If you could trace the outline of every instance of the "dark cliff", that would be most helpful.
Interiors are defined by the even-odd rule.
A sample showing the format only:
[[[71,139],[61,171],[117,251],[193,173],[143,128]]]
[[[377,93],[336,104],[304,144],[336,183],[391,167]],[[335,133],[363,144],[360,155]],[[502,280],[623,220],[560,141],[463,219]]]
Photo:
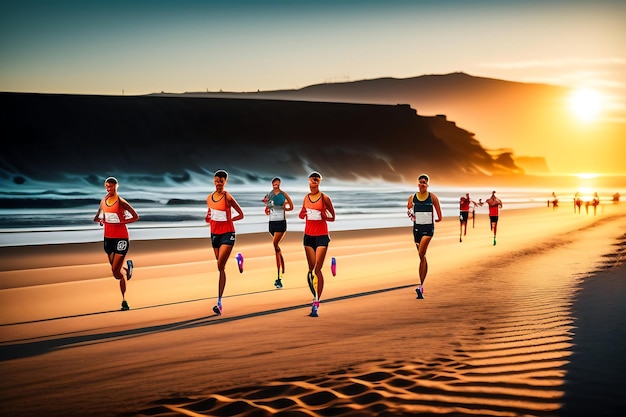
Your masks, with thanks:
[[[469,133],[442,117],[422,117],[407,105],[382,105],[243,99],[141,96],[97,96],[0,93],[3,142],[0,146],[0,179],[17,181],[29,178],[50,180],[66,174],[101,177],[115,172],[183,175],[189,171],[211,172],[220,167],[251,175],[302,175],[313,169],[320,170],[325,176],[345,179],[360,178],[381,178],[397,181],[414,178],[418,173],[428,172],[442,180],[452,180],[468,174],[514,174],[518,170],[512,162],[507,166],[495,161]]]

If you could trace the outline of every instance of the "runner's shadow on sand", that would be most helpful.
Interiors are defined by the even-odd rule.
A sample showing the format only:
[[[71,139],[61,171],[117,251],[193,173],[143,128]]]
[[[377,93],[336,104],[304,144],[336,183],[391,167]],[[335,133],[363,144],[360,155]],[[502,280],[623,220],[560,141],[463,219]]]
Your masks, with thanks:
[[[177,322],[118,331],[76,336],[50,335],[51,339],[34,341],[30,340],[19,340],[6,342],[0,348],[0,362],[16,359],[41,355],[55,350],[68,349],[89,344],[104,343],[126,338],[136,337],[156,333],[174,331],[220,324],[291,311],[309,307],[308,303],[266,310],[229,317],[213,315]],[[406,285],[352,294],[323,300],[325,303],[336,302],[349,299],[369,296],[382,293],[405,289],[414,286],[415,284]],[[21,324],[42,322],[102,314],[119,313],[117,310],[46,319],[29,322],[8,324],[0,326],[3,327]],[[133,310],[158,308],[164,306],[206,300],[211,298],[204,298],[137,308]]]

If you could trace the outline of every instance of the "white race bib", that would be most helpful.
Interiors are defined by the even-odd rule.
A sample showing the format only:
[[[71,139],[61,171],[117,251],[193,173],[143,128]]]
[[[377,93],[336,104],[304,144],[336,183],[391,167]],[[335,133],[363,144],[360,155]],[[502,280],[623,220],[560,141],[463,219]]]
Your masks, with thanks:
[[[285,213],[284,209],[275,207],[274,207],[270,209],[270,221],[280,221],[285,220]]]
[[[218,210],[211,208],[211,220],[219,222],[226,222],[227,220],[227,215],[226,211],[220,210]]]
[[[416,212],[414,213],[415,217],[415,223],[418,224],[424,225],[433,223],[433,217],[432,213],[428,212]]]
[[[322,211],[318,210],[307,208],[307,219],[310,220],[322,220],[321,212]]]
[[[111,213],[105,212],[104,214],[106,223],[120,223],[120,219],[117,213]]]

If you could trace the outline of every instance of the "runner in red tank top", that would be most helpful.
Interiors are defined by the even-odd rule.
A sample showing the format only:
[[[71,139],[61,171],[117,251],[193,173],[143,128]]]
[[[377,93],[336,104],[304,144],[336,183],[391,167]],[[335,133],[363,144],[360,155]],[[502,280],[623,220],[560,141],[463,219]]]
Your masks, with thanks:
[[[496,191],[493,191],[491,197],[485,201],[489,208],[489,213],[491,230],[493,231],[493,245],[496,246],[496,238],[497,228],[499,217],[499,209],[502,208],[502,201],[495,196]]]
[[[106,179],[104,184],[107,194],[101,202],[98,211],[93,220],[104,227],[104,249],[107,255],[113,275],[119,281],[120,289],[122,296],[122,305],[121,310],[128,310],[129,306],[125,298],[126,286],[126,282],[132,278],[133,264],[132,260],[127,260],[127,269],[122,267],[125,258],[129,248],[129,235],[126,224],[134,222],[138,220],[139,216],[133,208],[127,201],[117,194],[118,180],[112,176]],[[124,269],[125,275],[121,272]]]
[[[307,280],[314,297],[310,317],[318,317],[318,310],[324,285],[324,280],[322,269],[330,240],[327,222],[333,222],[335,219],[335,211],[331,199],[319,190],[319,185],[323,177],[317,172],[312,172],[309,176],[309,181],[310,193],[304,197],[303,205],[298,217],[302,219],[306,219],[303,243],[308,265],[308,269]]]
[[[460,227],[459,242],[462,242],[462,236],[466,235],[467,231],[467,224],[469,216],[470,206],[472,203],[474,207],[478,204],[470,198],[469,193],[466,193],[466,195],[461,197],[459,202],[460,210],[460,217],[459,215],[460,223]]]
[[[218,315],[222,315],[222,298],[226,283],[226,278],[225,267],[235,243],[235,230],[233,222],[243,219],[244,214],[240,206],[230,193],[225,190],[225,185],[228,178],[228,173],[223,170],[217,170],[214,175],[215,191],[207,196],[207,201],[208,211],[205,220],[211,226],[211,239],[219,273],[218,290],[218,299],[217,304],[213,307],[213,311]],[[235,210],[237,215],[232,218],[231,208]]]

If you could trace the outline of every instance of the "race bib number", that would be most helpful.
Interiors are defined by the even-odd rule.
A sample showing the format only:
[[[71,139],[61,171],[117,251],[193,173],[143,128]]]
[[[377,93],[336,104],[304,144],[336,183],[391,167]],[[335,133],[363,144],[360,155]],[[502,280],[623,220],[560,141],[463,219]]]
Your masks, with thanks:
[[[120,219],[117,213],[106,213],[105,211],[105,222],[110,223],[120,223]]]
[[[433,222],[433,218],[432,213],[428,212],[416,212],[414,213],[415,217],[415,223],[424,225],[427,224],[432,224]]]
[[[319,210],[311,209],[307,208],[307,219],[310,220],[322,220],[321,211]]]
[[[281,221],[285,219],[285,214],[284,210],[278,209],[274,207],[270,211],[270,221]]]
[[[227,220],[227,215],[226,211],[211,209],[211,220],[219,222],[226,222]]]

